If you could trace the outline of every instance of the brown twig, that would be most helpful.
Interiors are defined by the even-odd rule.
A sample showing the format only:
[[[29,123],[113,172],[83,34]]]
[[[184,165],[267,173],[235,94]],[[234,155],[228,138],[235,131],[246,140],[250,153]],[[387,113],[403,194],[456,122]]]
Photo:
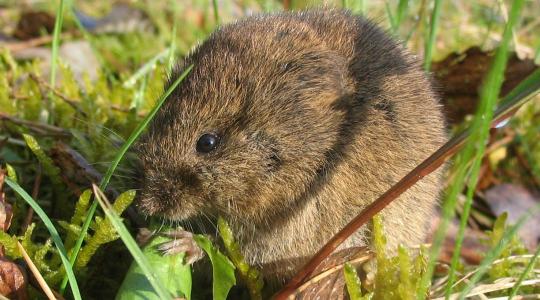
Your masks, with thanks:
[[[510,132],[502,138],[498,140],[494,141],[489,145],[488,146],[485,152],[487,154],[489,154],[500,148],[501,148],[509,144],[513,141],[515,137],[515,133],[511,132]]]
[[[79,104],[80,100],[78,100],[72,99],[67,96],[51,86],[44,80],[35,74],[31,73],[29,75],[31,79],[32,79],[39,85],[45,88],[47,91],[51,92],[69,105],[80,114],[85,117],[88,115],[79,107]]]
[[[60,136],[71,136],[70,132],[62,128],[55,126],[43,123],[29,121],[25,120],[0,112],[0,120],[4,120],[9,121],[16,124],[28,126],[32,130],[45,134],[49,133],[53,135]]]
[[[79,108],[80,99],[72,99],[67,96],[56,89],[51,87],[47,82],[35,74],[31,73],[28,75],[39,85],[43,87],[61,99],[68,104],[79,113],[83,116],[86,116],[86,113]],[[122,107],[116,104],[111,104],[111,109],[117,111],[128,113],[131,111],[127,108]],[[136,115],[139,117],[143,117],[146,115],[140,112]]]
[[[51,43],[53,39],[53,35],[48,35],[39,37],[25,41],[9,43],[5,44],[0,44],[0,48],[5,48],[14,53],[21,51],[25,49],[40,46],[46,44]],[[70,32],[66,32],[62,34],[60,38],[63,40],[72,37],[76,31],[72,31]]]
[[[33,199],[37,199],[38,197],[40,185],[41,185],[42,173],[41,165],[39,165],[37,170],[37,174],[35,179],[33,188],[32,193],[32,197]],[[31,223],[33,218],[34,211],[32,207],[28,207],[27,213],[23,224],[21,228],[21,234],[25,234],[26,230]]]
[[[470,134],[470,129],[467,129],[450,140],[415,168],[372,203],[361,212],[340,231],[329,240],[310,260],[290,281],[287,285],[274,296],[274,299],[286,299],[312,274],[313,270],[336,249],[350,236],[356,232],[360,227],[367,223],[370,219],[418,181],[432,172],[442,165],[445,161],[455,154],[464,144]],[[496,111],[492,122],[492,127],[494,127],[504,120],[510,117],[527,101],[538,91],[524,91],[522,94],[514,96],[513,101],[504,102]]]

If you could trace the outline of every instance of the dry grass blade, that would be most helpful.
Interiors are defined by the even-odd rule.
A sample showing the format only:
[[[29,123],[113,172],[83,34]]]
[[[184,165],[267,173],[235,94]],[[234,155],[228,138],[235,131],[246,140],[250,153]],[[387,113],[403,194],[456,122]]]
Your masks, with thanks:
[[[35,278],[38,283],[48,298],[49,299],[55,300],[56,298],[54,294],[48,285],[43,277],[40,273],[35,265],[20,242],[17,241],[17,245],[24,259]]]
[[[359,266],[373,258],[373,253],[364,247],[356,253],[353,259],[346,261],[341,261],[334,266],[326,269],[311,278],[298,288],[294,293],[290,295],[289,299],[305,299],[324,298],[328,298],[328,299],[340,296],[344,296],[344,289],[345,283],[343,280],[343,270],[345,263],[349,263],[355,267]]]
[[[116,213],[112,205],[98,186],[94,184],[92,186],[96,202],[100,204],[107,217],[110,221],[112,225],[137,263],[141,268],[155,292],[158,295],[159,299],[172,299],[172,298],[169,292],[164,286],[162,282],[158,280],[156,273],[153,271],[151,266],[141,250],[123,223],[121,218]]]
[[[533,254],[525,254],[523,255],[519,255],[511,256],[501,259],[496,260],[491,264],[494,265],[507,261],[512,261],[515,263],[526,263],[533,258]],[[460,279],[453,283],[453,288],[464,282],[467,282],[468,279],[476,273],[478,272],[478,269],[474,269],[460,278]],[[441,283],[437,285],[431,290],[430,295],[431,297],[435,297],[437,294],[443,287],[446,283],[448,278],[447,276]]]
[[[479,285],[473,289],[468,293],[465,297],[477,296],[488,293],[493,292],[506,290],[511,288],[516,284],[516,279],[512,278],[504,278],[499,281],[495,283],[491,284],[485,284]],[[522,286],[531,286],[540,284],[540,279],[532,279],[530,280],[526,280],[521,283]],[[461,293],[458,292],[450,295],[449,299],[458,299]],[[432,300],[442,300],[446,297],[440,297],[439,298],[435,298]]]

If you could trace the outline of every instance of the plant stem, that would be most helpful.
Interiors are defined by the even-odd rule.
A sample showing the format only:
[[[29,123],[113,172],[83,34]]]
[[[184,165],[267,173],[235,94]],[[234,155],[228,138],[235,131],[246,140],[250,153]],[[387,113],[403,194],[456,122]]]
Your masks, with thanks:
[[[424,63],[424,67],[425,71],[429,71],[431,67],[432,55],[433,50],[436,40],[436,34],[438,26],[441,6],[442,0],[434,0],[434,8],[431,16],[429,36],[425,44]]]
[[[60,34],[63,22],[64,0],[60,0],[60,2],[56,12],[55,23],[53,34],[52,47],[51,61],[50,78],[50,86],[54,89],[56,81],[56,75],[58,60],[58,51],[60,39]],[[48,124],[52,124],[54,119],[53,112],[54,107],[53,102],[53,96],[52,92],[49,92],[46,103],[48,115],[47,120]]]
[[[489,127],[493,114],[493,108],[496,104],[504,78],[504,74],[508,57],[508,46],[511,39],[514,26],[518,19],[523,2],[523,0],[515,0],[513,3],[511,14],[505,29],[501,43],[497,51],[483,87],[480,94],[481,99],[479,110],[476,114],[473,123],[473,131],[471,139],[463,153],[462,165],[458,166],[463,170],[459,173],[463,178],[455,177],[458,179],[450,193],[450,197],[455,197],[454,203],[456,202],[458,194],[462,191],[465,181],[467,169],[467,164],[472,158],[473,164],[470,173],[466,200],[464,204],[464,210],[461,219],[453,255],[449,272],[449,276],[445,291],[446,298],[449,298],[452,292],[452,288],[455,278],[455,274],[459,261],[462,244],[471,206],[473,201],[472,199],[477,186],[479,173],[489,134]],[[430,257],[430,262],[435,260],[439,250],[440,245],[434,243],[433,251],[434,257]],[[442,238],[444,240],[444,232],[441,232]],[[435,266],[430,264],[429,270]]]

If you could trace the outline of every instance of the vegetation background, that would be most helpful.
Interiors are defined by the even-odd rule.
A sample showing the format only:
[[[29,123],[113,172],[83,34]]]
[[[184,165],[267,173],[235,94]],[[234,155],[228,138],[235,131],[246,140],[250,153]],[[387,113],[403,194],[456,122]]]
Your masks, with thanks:
[[[0,293],[11,298],[45,298],[44,285],[68,298],[101,299],[114,298],[132,263],[130,243],[126,239],[147,223],[129,205],[133,199],[136,176],[135,158],[128,150],[129,144],[143,128],[152,110],[164,97],[163,84],[172,66],[218,26],[254,13],[304,9],[310,7],[344,7],[375,20],[425,60],[424,67],[432,73],[439,88],[450,130],[454,135],[471,126],[473,138],[481,142],[462,152],[448,175],[449,195],[439,218],[434,221],[434,229],[441,225],[449,230],[444,239],[439,239],[440,253],[433,278],[428,267],[407,267],[406,254],[396,260],[377,255],[381,271],[372,287],[363,279],[363,289],[357,296],[375,291],[375,298],[399,299],[422,295],[422,275],[434,280],[430,290],[433,298],[463,291],[490,298],[520,294],[523,299],[536,297],[540,291],[540,265],[537,261],[540,221],[537,207],[540,203],[540,98],[536,95],[540,89],[540,0],[507,1],[499,0],[418,0],[370,1],[364,0],[306,1],[298,0],[74,1],[0,0],[0,178],[0,243],[3,247],[0,260]],[[530,99],[505,126],[489,129],[490,114],[499,99]],[[100,208],[92,219],[98,203],[91,196],[91,183],[98,183],[114,203],[113,211],[122,216],[128,231],[116,232],[118,220],[113,215],[108,218]],[[214,298],[220,293],[227,295],[228,288],[213,287]],[[347,280],[348,293],[354,298],[354,280]],[[164,262],[144,252],[150,262]],[[515,12],[515,24],[504,34]],[[239,263],[229,251],[229,256],[239,270]],[[460,255],[453,255],[456,244],[461,248]],[[185,286],[172,288],[186,294]],[[33,264],[44,281],[29,267]],[[506,64],[505,47],[511,51]],[[183,268],[174,275],[185,276]],[[434,246],[439,242],[434,232]],[[227,282],[225,274],[218,280]]]

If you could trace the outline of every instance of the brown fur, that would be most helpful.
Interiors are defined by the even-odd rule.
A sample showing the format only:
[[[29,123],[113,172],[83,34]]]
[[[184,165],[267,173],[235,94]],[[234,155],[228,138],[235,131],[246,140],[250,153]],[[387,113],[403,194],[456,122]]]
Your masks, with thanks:
[[[222,216],[230,222],[248,261],[262,268],[266,278],[282,280],[289,277],[330,238],[364,208],[442,144],[446,138],[440,107],[429,80],[419,66],[418,60],[373,23],[347,12],[332,10],[252,16],[220,28],[190,54],[172,78],[177,77],[185,67],[194,63],[194,69],[160,110],[139,147],[145,173],[140,208],[148,214],[158,214],[174,220]],[[422,180],[383,211],[384,221],[389,247],[395,248],[399,242],[410,245],[421,243],[425,238],[441,187],[440,171]],[[216,133],[222,138],[218,148],[209,154],[196,153],[195,146],[198,138],[207,131]],[[365,227],[347,241],[345,247],[370,244],[369,233]]]

